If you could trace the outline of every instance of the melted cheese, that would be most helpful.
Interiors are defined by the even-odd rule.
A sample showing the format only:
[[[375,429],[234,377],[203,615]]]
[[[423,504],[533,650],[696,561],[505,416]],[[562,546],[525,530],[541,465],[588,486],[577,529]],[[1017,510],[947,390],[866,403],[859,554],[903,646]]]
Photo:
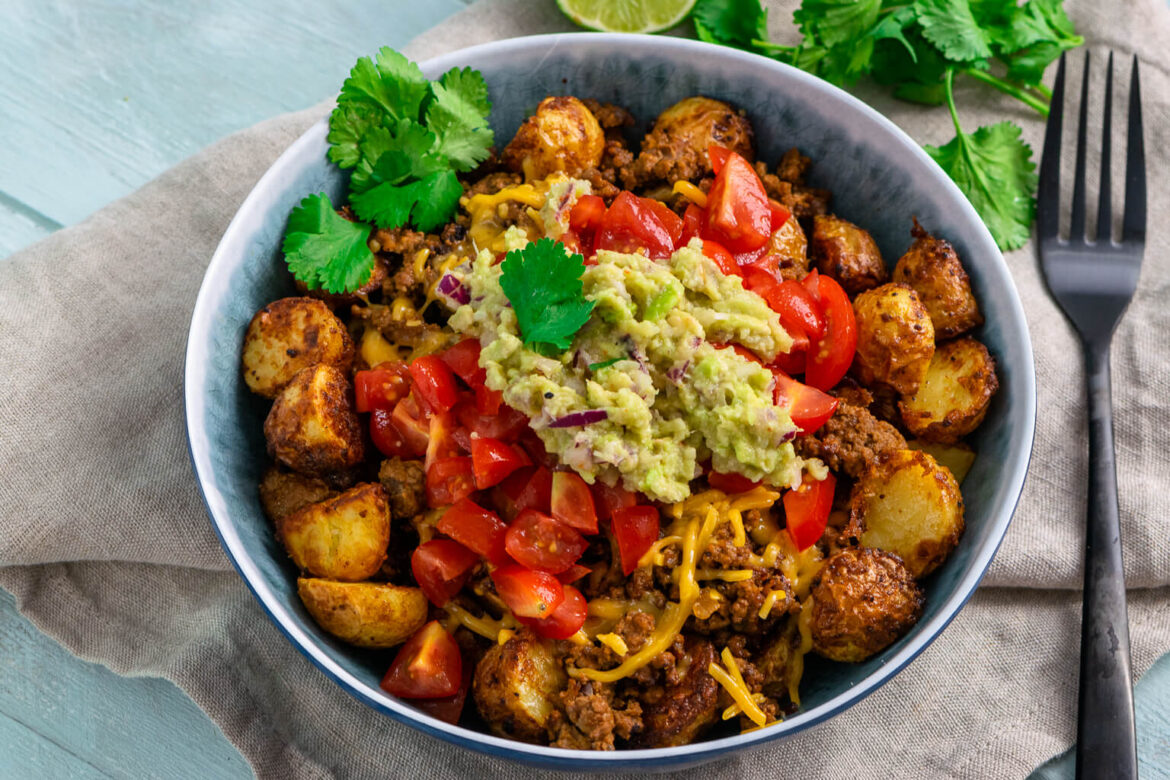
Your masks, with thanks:
[[[716,662],[711,662],[708,667],[708,672],[728,693],[741,711],[758,726],[765,725],[767,718],[760,708],[745,682],[737,664],[729,649],[725,647],[720,655],[725,667],[720,667]],[[724,720],[737,714],[731,707],[724,711]]]
[[[540,192],[531,183],[505,188],[496,193],[490,195],[479,193],[460,201],[472,219],[467,233],[477,250],[487,248],[494,252],[501,252],[505,250],[504,239],[505,228],[500,213],[504,204],[509,201],[514,201],[536,209],[541,208],[545,202],[545,195]],[[532,240],[538,237],[530,236]]]
[[[602,644],[609,648],[620,657],[626,656],[629,650],[628,646],[622,637],[613,633],[605,633],[597,636],[596,639]]]
[[[681,180],[675,182],[672,190],[672,194],[680,194],[682,195],[700,208],[706,208],[708,200],[708,195],[695,185],[688,181]]]
[[[787,666],[787,680],[789,696],[793,703],[798,706],[800,705],[799,686],[803,673],[804,665],[804,656],[812,649],[811,623],[813,599],[810,597],[803,603],[801,611],[797,619],[797,628],[800,638],[800,645],[794,650]]]
[[[769,591],[765,597],[765,599],[758,613],[760,619],[766,619],[774,606],[779,596],[783,595],[783,591]]]
[[[361,338],[359,350],[362,358],[366,365],[372,367],[384,362],[394,362],[401,359],[398,348],[386,340],[376,328],[366,326]]]
[[[499,638],[502,631],[508,630],[513,631],[520,626],[510,612],[506,613],[502,618],[497,620],[487,616],[477,617],[453,602],[448,602],[443,608],[448,614],[445,626],[451,634],[457,626],[462,626],[490,640],[502,643]]]
[[[696,579],[701,580],[708,580],[717,579],[726,582],[739,582],[751,580],[756,572],[752,569],[725,570],[713,569],[701,569],[696,571]]]

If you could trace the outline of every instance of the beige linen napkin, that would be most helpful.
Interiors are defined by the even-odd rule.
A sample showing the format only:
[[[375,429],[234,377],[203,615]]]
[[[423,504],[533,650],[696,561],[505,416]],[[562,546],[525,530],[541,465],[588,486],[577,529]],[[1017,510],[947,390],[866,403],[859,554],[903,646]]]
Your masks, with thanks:
[[[188,463],[181,403],[182,364],[189,316],[206,264],[235,210],[274,157],[325,111],[324,107],[278,118],[227,138],[80,224],[0,263],[0,583],[35,624],[74,652],[123,674],[164,676],[176,682],[217,722],[263,777],[467,776],[533,777],[533,770],[480,756],[418,734],[354,701],[303,658],[268,621],[226,559],[211,529]],[[1027,312],[1037,360],[1039,415],[1031,471],[1011,530],[983,587],[950,628],[907,670],[845,714],[783,743],[701,770],[702,776],[901,777],[1020,777],[1070,744],[1074,727],[1086,454],[1082,369],[1072,333],[1041,287],[1032,249],[1007,256]],[[1170,375],[1170,266],[1166,177],[1170,148],[1170,14],[1164,0],[1130,0],[1105,9],[1072,0],[1070,13],[1095,50],[1142,56],[1150,188],[1150,236],[1140,289],[1114,341],[1114,400],[1134,661],[1140,672],[1170,648],[1170,401],[1166,389]],[[494,38],[570,29],[551,2],[487,0],[414,41],[407,51],[416,60]],[[1042,122],[982,88],[963,94],[961,114],[968,129],[1009,116],[1020,121],[1037,149]],[[944,143],[952,134],[945,112],[898,104],[875,91],[865,95],[921,142]],[[791,2],[772,4],[774,34],[791,37]]]

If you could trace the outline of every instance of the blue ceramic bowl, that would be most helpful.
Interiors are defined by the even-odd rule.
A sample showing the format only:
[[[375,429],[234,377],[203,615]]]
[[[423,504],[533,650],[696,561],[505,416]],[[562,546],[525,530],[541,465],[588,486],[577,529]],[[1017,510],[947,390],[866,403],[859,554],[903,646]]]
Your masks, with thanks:
[[[504,143],[546,95],[571,94],[626,105],[645,129],[662,109],[685,97],[699,94],[721,98],[745,109],[756,130],[759,158],[774,162],[793,145],[812,158],[811,183],[832,189],[834,211],[869,230],[891,264],[909,246],[911,215],[958,247],[987,321],[979,336],[997,358],[1002,386],[972,443],[980,455],[964,484],[967,530],[953,555],[928,582],[925,613],[912,631],[881,654],[855,666],[810,660],[802,687],[802,710],[778,725],[759,731],[672,748],[604,753],[563,750],[520,743],[443,723],[384,693],[377,687],[388,657],[346,647],[321,631],[303,608],[295,592],[295,572],[261,511],[256,487],[266,460],[262,426],[267,404],[249,393],[241,380],[240,353],[243,334],[252,314],[265,303],[294,292],[278,248],[289,212],[306,194],[327,190],[336,203],[344,200],[346,176],[327,160],[326,122],[317,123],[288,149],[258,183],[229,226],[209,266],[195,306],[186,356],[185,401],[190,450],[196,475],[223,547],[265,610],[287,637],[343,690],[389,716],[439,738],[483,752],[543,766],[599,770],[690,766],[796,734],[846,709],[895,675],[933,641],[971,596],[1003,538],[1022,487],[1031,448],[1035,414],[1034,365],[1022,307],[1005,263],[983,223],[958,189],[913,140],[878,113],[842,91],[796,69],[738,51],[675,38],[597,34],[570,34],[505,40],[452,53],[422,65],[431,79],[454,66],[472,66],[485,74],[494,104],[491,124]]]

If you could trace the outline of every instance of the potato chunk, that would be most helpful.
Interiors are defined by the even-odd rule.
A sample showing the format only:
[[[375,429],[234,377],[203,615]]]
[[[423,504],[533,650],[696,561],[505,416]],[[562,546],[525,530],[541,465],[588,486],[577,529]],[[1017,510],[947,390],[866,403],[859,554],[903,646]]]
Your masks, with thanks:
[[[364,482],[333,498],[307,506],[276,521],[276,531],[297,567],[318,577],[347,581],[364,580],[377,573],[387,554],[390,532],[390,520],[387,496],[381,485]]]
[[[354,345],[344,325],[322,301],[306,297],[296,297],[277,300],[261,308],[253,317],[246,331],[242,355],[244,381],[253,392],[274,399],[284,386],[302,369],[317,364],[326,364],[348,369],[354,357]]]
[[[904,395],[914,394],[924,379],[935,349],[933,327],[928,313],[912,288],[903,284],[889,283],[859,294],[853,303],[856,320],[858,337],[853,367],[858,378],[864,385],[887,384]]]
[[[809,273],[809,264],[807,253],[808,240],[798,221],[793,215],[777,230],[771,236],[768,251],[777,255],[779,272],[782,279],[800,280]]]
[[[628,190],[652,182],[673,182],[679,180],[696,180],[713,174],[707,148],[712,144],[728,148],[750,161],[754,159],[753,131],[750,122],[739,112],[727,103],[709,98],[698,96],[682,100],[661,112],[651,131],[642,141],[640,153],[629,170],[623,173],[623,182]]]
[[[813,218],[813,229],[811,239],[812,254],[815,259],[818,271],[837,280],[851,297],[863,291],[877,287],[888,280],[888,272],[876,243],[867,231],[850,222],[833,215],[818,215]]]
[[[297,578],[298,593],[306,608],[321,628],[345,642],[362,647],[381,648],[394,647],[412,636],[426,621],[428,610],[427,599],[418,588],[375,582],[342,582],[313,578]]]
[[[593,113],[577,98],[569,96],[545,97],[538,106],[536,112],[523,123],[502,154],[503,163],[512,170],[523,173],[527,182],[542,179],[555,172],[562,172],[575,177],[600,164],[605,146],[604,132]]]
[[[349,468],[360,462],[364,455],[360,424],[353,406],[353,394],[346,373],[332,366],[320,364],[301,370],[288,384],[276,399],[265,421],[264,430],[269,454],[279,462],[295,471],[312,476],[326,477]]]
[[[898,556],[881,550],[863,547],[842,549],[827,560],[815,579],[811,595],[813,602],[810,626],[814,651],[828,659],[844,662],[859,662],[886,648],[916,623],[922,612],[923,594],[913,577]]]
[[[957,482],[961,485],[976,460],[976,453],[971,447],[962,442],[949,445],[940,444],[915,439],[907,442],[907,448],[921,450],[931,455],[942,466],[948,469],[952,474]]]
[[[295,473],[285,472],[274,466],[266,470],[259,485],[260,499],[266,516],[274,523],[281,518],[304,507],[324,500],[332,496],[334,492],[324,481]]]
[[[652,685],[640,691],[642,706],[644,730],[637,740],[638,747],[667,747],[690,744],[719,719],[718,703],[721,687],[708,671],[709,664],[720,661],[713,644],[708,640],[687,636],[684,656],[677,665],[682,671],[676,681],[662,685]]]
[[[910,248],[898,261],[893,273],[893,280],[910,285],[916,291],[930,315],[937,338],[941,340],[951,338],[981,324],[983,320],[971,288],[968,276],[953,246],[947,241],[933,237],[916,222],[912,232],[916,239]]]
[[[929,363],[925,378],[914,395],[904,396],[899,404],[903,421],[912,434],[928,441],[946,444],[953,443],[976,428],[983,421],[992,398],[998,388],[994,361],[985,346],[973,338],[967,337],[939,345]]]
[[[473,694],[480,713],[493,732],[501,736],[528,742],[544,742],[547,738],[546,724],[556,708],[556,696],[565,686],[567,677],[550,642],[537,638],[525,629],[519,632],[502,645],[491,646],[477,666],[474,675]]]
[[[863,474],[854,487],[850,499],[850,526],[860,529],[859,537],[861,544],[897,554],[915,577],[923,577],[943,562],[957,544],[964,529],[963,501],[958,484],[953,475],[925,452],[906,449],[890,452]]]

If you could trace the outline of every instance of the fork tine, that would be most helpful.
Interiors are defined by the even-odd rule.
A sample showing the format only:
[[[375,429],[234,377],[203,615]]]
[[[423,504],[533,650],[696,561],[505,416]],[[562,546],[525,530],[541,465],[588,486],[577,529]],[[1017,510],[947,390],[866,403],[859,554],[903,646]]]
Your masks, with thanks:
[[[1138,59],[1135,54],[1133,61],[1129,103],[1126,173],[1126,186],[1123,223],[1122,242],[1144,242],[1146,226],[1146,183]]]
[[[1107,65],[1105,89],[1101,153],[1101,163],[1096,238],[1098,242],[1110,243],[1112,239],[1111,178],[1110,172],[1111,162],[1111,129],[1113,52],[1110,51]]]
[[[1078,114],[1077,145],[1076,150],[1073,191],[1069,235],[1069,241],[1083,241],[1085,237],[1085,196],[1087,128],[1087,110],[1089,95],[1090,63],[1090,52],[1085,50],[1081,97]]]
[[[1060,155],[1066,62],[1066,54],[1061,54],[1050,103],[1050,113],[1047,122],[1039,175],[1037,205],[1037,230],[1039,239],[1056,239],[1059,233],[1060,203]]]

